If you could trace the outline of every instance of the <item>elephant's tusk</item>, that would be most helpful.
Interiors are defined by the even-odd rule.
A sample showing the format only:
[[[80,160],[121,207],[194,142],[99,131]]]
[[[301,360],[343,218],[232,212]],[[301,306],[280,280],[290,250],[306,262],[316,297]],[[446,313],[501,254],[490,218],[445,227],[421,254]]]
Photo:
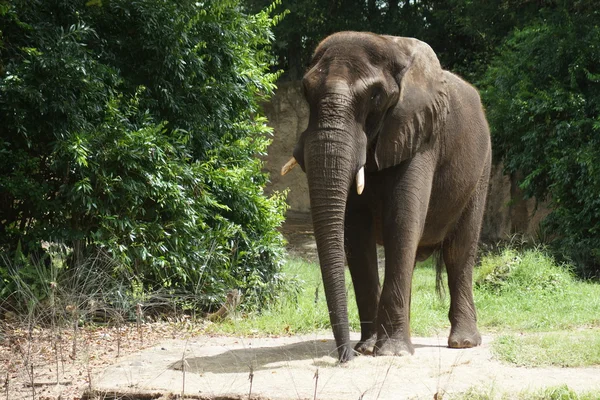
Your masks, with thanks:
[[[364,189],[365,182],[364,171],[364,167],[365,166],[361,167],[356,175],[356,180],[357,192],[360,196],[361,195]]]
[[[293,157],[282,167],[281,171],[281,175],[283,176],[285,175],[294,168],[297,164],[297,162],[295,158]]]

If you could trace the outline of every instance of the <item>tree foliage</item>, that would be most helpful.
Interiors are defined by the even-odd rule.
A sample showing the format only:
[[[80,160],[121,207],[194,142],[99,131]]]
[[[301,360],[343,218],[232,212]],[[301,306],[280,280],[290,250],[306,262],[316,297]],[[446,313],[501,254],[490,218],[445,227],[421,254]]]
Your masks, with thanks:
[[[369,31],[382,34],[413,37],[426,41],[436,51],[444,67],[472,78],[479,77],[484,71],[488,61],[509,32],[525,23],[538,12],[539,2],[527,0],[494,0],[483,2],[460,0],[335,0],[326,1],[305,0],[282,0],[281,9],[290,11],[285,19],[274,28],[277,40],[274,45],[280,67],[286,70],[285,77],[293,80],[301,77],[314,49],[319,42],[331,33],[344,30]],[[247,7],[255,11],[267,6],[271,0],[245,0]]]
[[[277,75],[268,73],[272,60],[269,52],[273,22],[268,9],[251,15],[242,12],[238,0],[215,0],[211,1],[113,0],[70,1],[64,0],[0,0],[0,215],[0,249],[8,254],[19,250],[25,255],[39,253],[41,240],[63,242],[73,247],[73,266],[100,247],[107,250],[134,273],[145,287],[165,287],[197,294],[204,307],[222,296],[227,289],[240,288],[246,292],[247,304],[259,304],[272,294],[282,256],[282,239],[276,228],[282,220],[285,203],[281,194],[268,198],[261,191],[267,181],[259,156],[265,153],[270,131],[260,113],[259,101],[272,93]]]
[[[538,17],[524,28],[516,30],[507,40],[487,71],[484,97],[488,105],[488,115],[494,130],[493,138],[496,155],[504,160],[507,171],[520,171],[525,175],[521,187],[530,195],[550,200],[553,211],[547,221],[547,227],[556,237],[564,253],[573,258],[581,265],[596,271],[600,270],[600,28],[600,11],[590,2],[565,2],[543,10]]]

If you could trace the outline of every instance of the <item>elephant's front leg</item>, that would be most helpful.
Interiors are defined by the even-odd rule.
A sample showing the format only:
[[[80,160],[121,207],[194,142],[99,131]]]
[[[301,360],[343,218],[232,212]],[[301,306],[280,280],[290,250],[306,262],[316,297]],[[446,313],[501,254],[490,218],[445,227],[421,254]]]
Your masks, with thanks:
[[[378,311],[378,336],[375,351],[375,355],[405,355],[414,353],[410,335],[410,311],[412,279],[415,263],[415,257],[423,231],[431,190],[431,183],[433,176],[433,168],[420,160],[413,160],[409,164],[397,167],[394,175],[390,176],[386,185],[388,192],[384,198],[383,239],[385,250],[385,276]],[[419,167],[419,161],[424,163]]]
[[[377,261],[376,242],[374,232],[374,221],[370,208],[365,204],[357,204],[361,199],[357,199],[358,194],[352,194],[348,202],[345,223],[345,247],[348,264],[354,286],[361,327],[361,338],[355,347],[356,351],[363,354],[372,354],[377,336],[377,311],[380,293],[380,287]]]

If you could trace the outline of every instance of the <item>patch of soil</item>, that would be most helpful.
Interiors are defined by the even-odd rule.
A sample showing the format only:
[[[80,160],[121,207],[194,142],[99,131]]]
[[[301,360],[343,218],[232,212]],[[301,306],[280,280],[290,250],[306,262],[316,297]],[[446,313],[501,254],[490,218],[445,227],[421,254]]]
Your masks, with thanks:
[[[81,400],[83,392],[94,387],[94,377],[108,367],[124,357],[155,345],[161,341],[191,336],[202,331],[203,325],[194,327],[186,318],[180,321],[149,323],[139,325],[129,324],[118,327],[112,326],[88,326],[79,329],[75,335],[71,327],[65,327],[53,329],[35,327],[30,330],[7,323],[0,323],[0,399],[21,400],[29,399],[42,400]]]

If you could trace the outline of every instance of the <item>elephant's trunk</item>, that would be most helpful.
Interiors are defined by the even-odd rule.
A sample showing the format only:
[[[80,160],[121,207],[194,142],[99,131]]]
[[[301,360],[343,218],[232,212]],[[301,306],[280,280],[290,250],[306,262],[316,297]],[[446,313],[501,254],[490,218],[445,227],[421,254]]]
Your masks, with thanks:
[[[356,143],[346,130],[328,129],[311,133],[305,144],[305,158],[314,230],[318,251],[326,298],[330,316],[330,320],[337,346],[340,361],[345,362],[352,358],[353,352],[350,346],[346,290],[344,272],[345,259],[344,244],[344,224],[346,204],[349,191],[358,169],[362,166],[357,155]]]

